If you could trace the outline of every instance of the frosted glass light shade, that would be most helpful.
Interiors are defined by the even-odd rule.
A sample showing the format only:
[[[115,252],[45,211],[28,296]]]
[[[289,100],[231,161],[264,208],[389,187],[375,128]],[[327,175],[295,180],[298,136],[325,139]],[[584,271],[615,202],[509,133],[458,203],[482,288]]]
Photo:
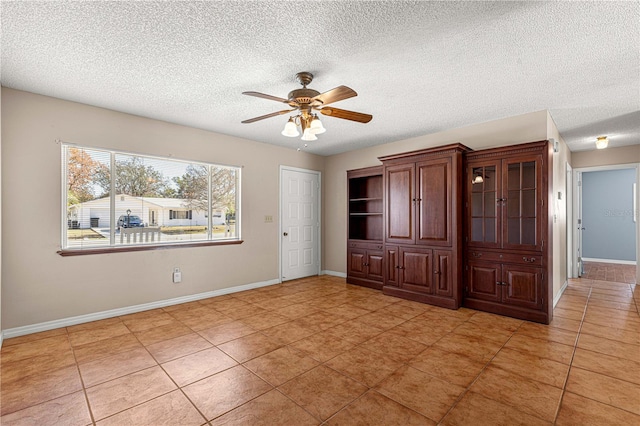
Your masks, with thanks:
[[[284,130],[280,133],[283,135],[289,137],[295,137],[299,136],[299,133],[296,125],[292,118],[289,118],[288,122],[285,125]]]
[[[310,124],[310,129],[311,133],[316,134],[322,134],[322,133],[326,132],[326,130],[323,126],[319,118],[314,113],[314,116]]]
[[[317,137],[312,133],[310,128],[306,128],[303,133],[301,140],[308,141],[312,141],[317,140]]]

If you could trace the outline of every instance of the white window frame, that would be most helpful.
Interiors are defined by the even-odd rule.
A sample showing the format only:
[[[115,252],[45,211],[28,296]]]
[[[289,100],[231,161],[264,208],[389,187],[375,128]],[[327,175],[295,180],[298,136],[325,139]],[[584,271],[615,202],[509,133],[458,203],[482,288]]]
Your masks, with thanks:
[[[68,256],[84,254],[92,254],[127,251],[151,250],[169,248],[237,244],[243,243],[241,236],[241,184],[242,166],[234,166],[158,156],[79,145],[65,142],[61,142],[61,186],[62,190],[61,205],[61,244],[58,253],[62,256]],[[115,230],[116,226],[116,208],[115,179],[111,179],[111,187],[109,192],[110,204],[110,237],[109,244],[104,246],[68,247],[68,221],[67,217],[68,209],[67,205],[68,199],[68,174],[69,148],[81,149],[106,153],[110,156],[110,170],[114,170],[116,165],[116,155],[123,155],[140,157],[144,159],[150,159],[175,162],[210,167],[222,167],[236,170],[236,196],[235,229],[234,236],[221,239],[213,239],[213,210],[209,199],[208,208],[205,214],[207,218],[207,239],[183,242],[165,241],[157,243],[144,243],[116,244]],[[211,172],[208,176],[208,194],[211,195]]]

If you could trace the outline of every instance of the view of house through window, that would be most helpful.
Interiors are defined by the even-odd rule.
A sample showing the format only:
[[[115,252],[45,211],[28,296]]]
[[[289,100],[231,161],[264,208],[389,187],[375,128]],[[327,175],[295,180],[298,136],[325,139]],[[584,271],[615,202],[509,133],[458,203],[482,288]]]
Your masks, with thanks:
[[[63,145],[64,201],[65,211],[62,244],[63,249],[98,248],[132,245],[165,244],[222,240],[236,240],[240,238],[239,213],[240,168],[143,156],[68,145]]]

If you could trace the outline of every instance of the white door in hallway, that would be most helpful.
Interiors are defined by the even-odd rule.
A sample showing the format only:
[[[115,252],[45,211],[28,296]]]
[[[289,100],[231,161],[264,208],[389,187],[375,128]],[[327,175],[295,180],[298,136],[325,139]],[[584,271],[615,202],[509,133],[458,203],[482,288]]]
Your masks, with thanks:
[[[319,274],[320,270],[320,173],[312,171],[282,167],[280,184],[281,188],[281,207],[280,212],[281,236],[281,280],[285,281]]]

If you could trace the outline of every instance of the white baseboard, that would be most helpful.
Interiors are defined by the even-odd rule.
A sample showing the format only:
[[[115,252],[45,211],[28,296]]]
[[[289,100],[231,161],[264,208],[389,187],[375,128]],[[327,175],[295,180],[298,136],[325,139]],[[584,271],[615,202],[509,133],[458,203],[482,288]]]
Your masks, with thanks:
[[[3,336],[4,334],[1,330],[0,333],[0,349],[1,349],[3,341]]]
[[[329,275],[344,278],[346,278],[346,273],[339,272],[328,270],[322,270],[320,273],[320,275]]]
[[[281,283],[279,279],[273,279],[266,281],[253,283],[185,296],[137,305],[120,308],[67,318],[3,330],[0,335],[0,342],[5,338],[11,338],[34,333],[105,319],[139,312],[154,309],[200,300],[217,296],[239,292]]]
[[[568,286],[568,280],[566,280],[563,285],[560,289],[558,293],[554,298],[553,303],[553,307],[555,308],[561,297]]]
[[[589,262],[608,263],[617,264],[632,265],[636,265],[636,261],[619,260],[609,259],[587,258],[583,257],[582,260],[584,262]]]

